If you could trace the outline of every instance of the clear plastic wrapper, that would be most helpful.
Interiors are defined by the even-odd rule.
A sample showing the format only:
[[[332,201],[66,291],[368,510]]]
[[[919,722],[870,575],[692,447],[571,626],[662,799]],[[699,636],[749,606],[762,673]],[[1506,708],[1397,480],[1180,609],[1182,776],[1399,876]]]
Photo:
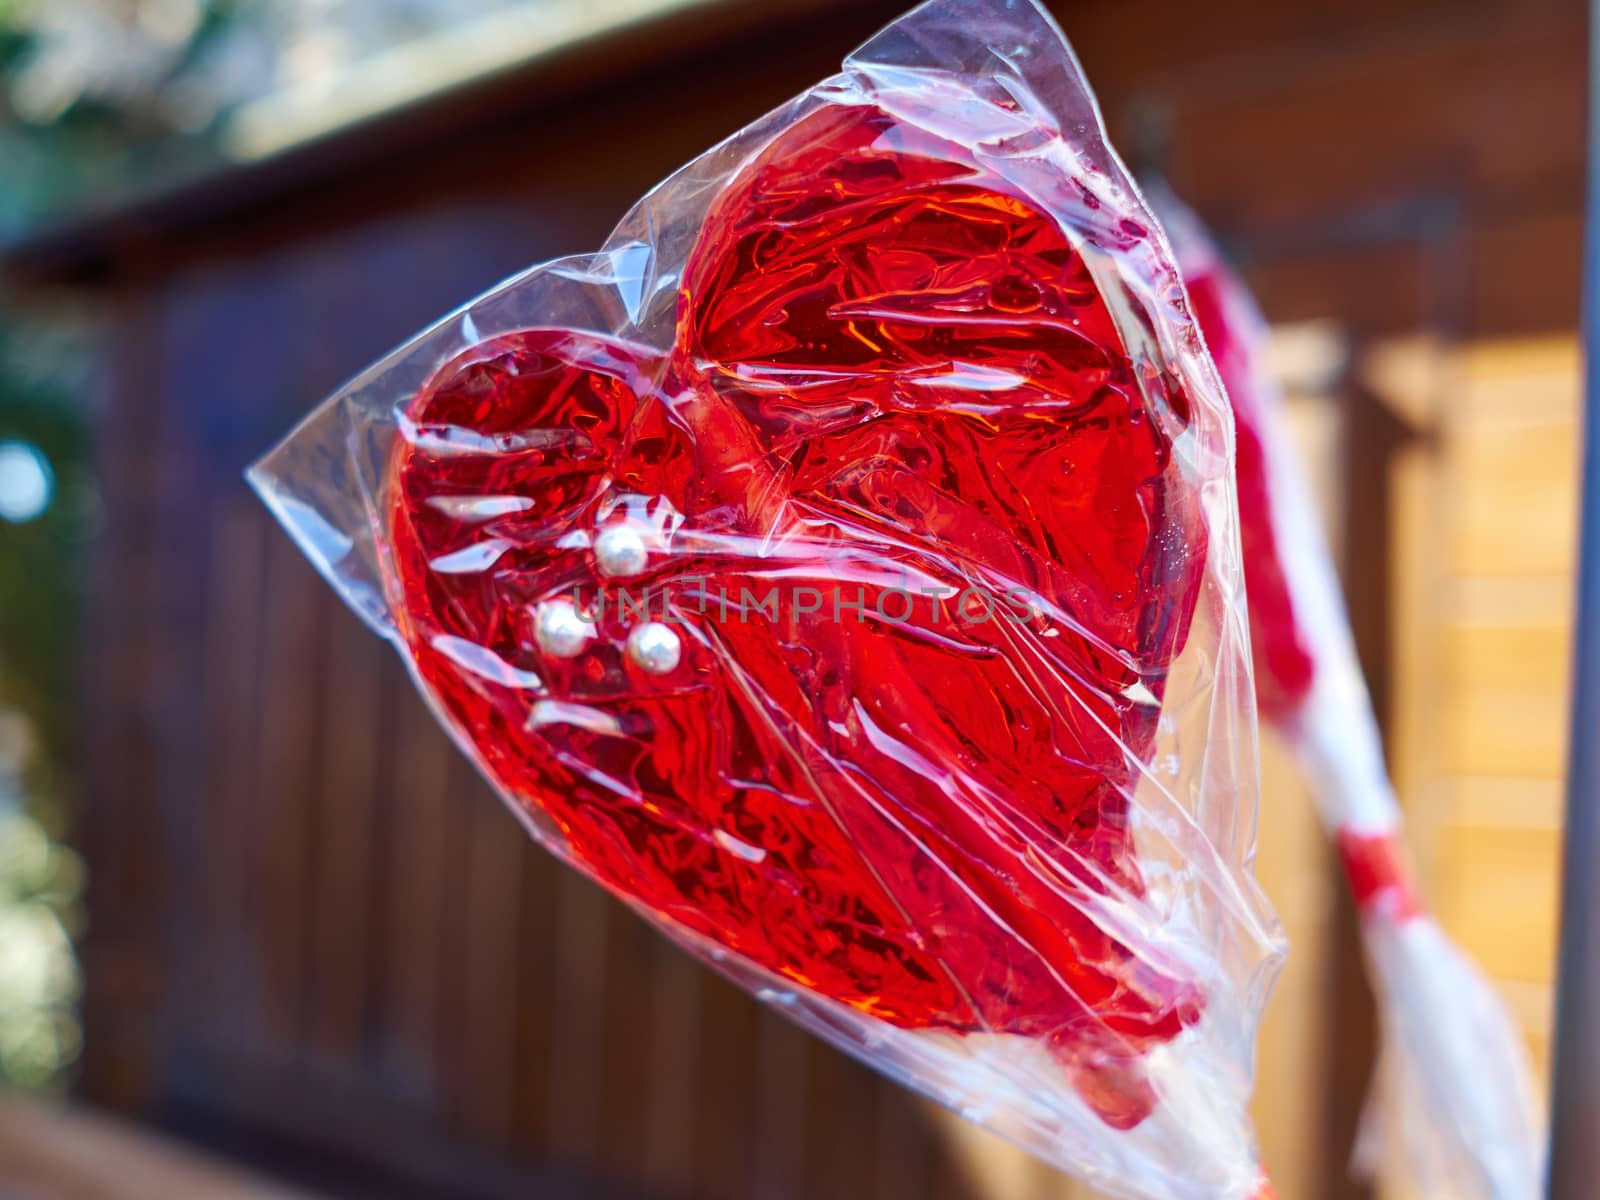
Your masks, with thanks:
[[[1246,1114],[1255,1028],[1283,951],[1276,923],[1250,876],[1257,763],[1228,406],[1194,326],[1167,242],[1111,149],[1073,53],[1043,10],[1016,0],[934,0],[885,29],[818,86],[711,150],[651,191],[597,252],[540,264],[473,301],[348,383],[251,472],[253,484],[329,581],[404,658],[437,716],[537,839],[724,974],[851,1054],[1120,1197],[1237,1200],[1268,1195]]]
[[[1358,662],[1334,567],[1298,457],[1282,423],[1282,392],[1266,363],[1267,329],[1248,291],[1223,260],[1197,218],[1162,185],[1148,192],[1176,251],[1198,321],[1235,409],[1241,526],[1260,711],[1285,734],[1313,782],[1325,825],[1335,841],[1358,912],[1384,1031],[1383,1085],[1379,1093],[1379,1137],[1393,1136],[1412,1181],[1423,1196],[1479,1200],[1532,1200],[1542,1194],[1543,1147],[1524,1043],[1490,984],[1426,911],[1412,877],[1398,805],[1385,765],[1377,723]]]

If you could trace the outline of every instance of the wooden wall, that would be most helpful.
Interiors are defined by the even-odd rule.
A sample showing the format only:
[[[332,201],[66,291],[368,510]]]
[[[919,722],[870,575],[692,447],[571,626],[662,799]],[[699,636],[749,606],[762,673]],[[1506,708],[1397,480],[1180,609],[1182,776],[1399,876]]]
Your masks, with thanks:
[[[550,86],[499,89],[278,171],[250,175],[97,228],[73,273],[104,308],[108,332],[99,435],[106,507],[84,655],[84,848],[92,870],[84,1095],[352,1195],[1046,1199],[1074,1190],[967,1135],[953,1137],[902,1094],[808,1041],[664,948],[633,919],[535,852],[447,748],[385,652],[337,603],[242,487],[240,470],[319,396],[425,321],[531,260],[594,244],[640,190],[701,148],[820,75],[898,5],[863,2],[618,76],[594,61]],[[1564,596],[1558,519],[1526,537],[1527,513],[1559,514],[1570,478],[1541,468],[1564,444],[1553,362],[1504,338],[1569,332],[1576,316],[1585,34],[1581,0],[1226,0],[1074,0],[1057,6],[1126,149],[1158,113],[1170,129],[1168,175],[1240,256],[1275,322],[1327,321],[1350,350],[1353,371],[1331,387],[1338,428],[1332,482],[1359,636],[1446,916],[1533,1015],[1542,1012],[1554,803]],[[1268,1155],[1294,1197],[1356,1195],[1343,1172],[1371,1065],[1360,966],[1321,847],[1285,763],[1267,769],[1264,876],[1300,944],[1263,1041],[1260,1111]],[[1407,402],[1414,366],[1386,370],[1399,339],[1422,339],[1460,374],[1429,377],[1426,407]],[[1456,681],[1447,703],[1428,711],[1438,678]],[[1451,585],[1414,579],[1424,562]]]
[[[1580,361],[1576,341],[1563,335],[1487,340],[1456,351],[1427,342],[1401,341],[1374,355],[1370,370],[1435,434],[1399,457],[1393,468],[1396,485],[1394,617],[1396,630],[1394,763],[1408,805],[1423,875],[1443,923],[1486,971],[1527,1037],[1544,1091],[1548,1085],[1558,914],[1576,530]]]

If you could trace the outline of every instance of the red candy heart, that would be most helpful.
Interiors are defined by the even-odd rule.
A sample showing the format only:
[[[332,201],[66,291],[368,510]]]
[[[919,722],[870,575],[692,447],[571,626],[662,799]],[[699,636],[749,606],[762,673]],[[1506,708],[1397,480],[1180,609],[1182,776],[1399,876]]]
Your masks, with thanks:
[[[1167,669],[1185,639],[1206,555],[1198,488],[1171,454],[1189,407],[1177,377],[1132,362],[1087,255],[1019,189],[957,147],[870,106],[823,105],[749,162],[710,209],[683,277],[673,353],[572,330],[534,329],[485,341],[442,367],[408,407],[390,521],[392,602],[421,677],[504,791],[557,826],[572,857],[619,894],[813,991],[904,1028],[1022,1035],[1044,1041],[1108,1123],[1137,1125],[1153,1103],[1139,1059],[1198,1018],[1203,997],[1179,967],[1107,926],[1108,903],[1145,895],[1128,817],[1137,774],[1151,753]],[[1091,253],[1111,257],[1151,236],[1131,222]]]

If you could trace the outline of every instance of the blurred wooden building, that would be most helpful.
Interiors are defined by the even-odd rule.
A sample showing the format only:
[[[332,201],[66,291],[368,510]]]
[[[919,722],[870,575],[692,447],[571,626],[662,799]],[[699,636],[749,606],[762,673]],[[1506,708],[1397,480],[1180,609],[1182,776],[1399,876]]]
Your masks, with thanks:
[[[217,174],[83,218],[4,251],[11,288],[70,291],[94,306],[105,337],[96,433],[105,507],[83,655],[81,844],[91,876],[82,1097],[333,1195],[744,1200],[1062,1200],[1087,1193],[961,1129],[800,1034],[667,948],[630,915],[535,850],[435,729],[391,655],[344,610],[241,483],[244,466],[345,377],[443,311],[532,261],[596,245],[634,197],[684,160],[822,75],[901,5],[873,0],[706,0],[662,6],[595,3],[596,29],[378,106],[382,81],[258,108],[235,127],[237,163]],[[1301,427],[1322,465],[1362,644],[1435,901],[1509,995],[1537,1045],[1548,1028],[1573,519],[1586,26],[1581,0],[1064,1],[1055,7],[1126,149],[1163,124],[1167,175],[1238,256],[1284,339]],[[1358,1196],[1345,1171],[1371,1066],[1372,1034],[1357,952],[1314,818],[1282,755],[1268,746],[1260,872],[1297,942],[1261,1046],[1260,1128],[1285,1197]]]

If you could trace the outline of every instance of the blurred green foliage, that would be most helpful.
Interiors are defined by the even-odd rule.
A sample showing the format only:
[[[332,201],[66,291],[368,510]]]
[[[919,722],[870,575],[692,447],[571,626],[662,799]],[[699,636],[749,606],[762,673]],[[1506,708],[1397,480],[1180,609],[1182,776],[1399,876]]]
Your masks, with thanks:
[[[84,331],[74,323],[21,307],[0,293],[0,443],[21,442],[47,459],[54,486],[50,505],[32,521],[0,521],[0,1082],[45,1090],[63,1083],[80,1046],[76,1006],[80,980],[72,942],[82,927],[82,867],[66,843],[72,827],[72,749],[83,549],[94,522],[97,503],[85,419]],[[114,114],[85,109],[48,124],[29,124],[9,104],[11,80],[29,45],[14,29],[19,0],[0,0],[0,243],[20,235],[34,224],[128,184],[140,135]]]
[[[17,239],[36,226],[65,218],[79,210],[111,205],[121,196],[210,168],[217,158],[203,130],[178,131],[158,100],[160,78],[149,79],[150,91],[105,95],[88,92],[46,120],[30,119],[21,112],[15,98],[18,81],[38,46],[22,17],[26,0],[0,0],[0,245]],[[205,0],[196,30],[175,59],[173,71],[183,68],[206,42],[233,19],[234,6],[221,0]],[[44,0],[48,3],[96,5],[104,0]]]
[[[80,861],[70,849],[50,836],[41,823],[23,812],[0,813],[0,1081],[28,1089],[51,1090],[64,1084],[81,1046],[81,1028],[76,1012],[80,979],[73,942],[81,928],[83,875]]]
[[[36,448],[48,461],[55,479],[51,505],[35,520],[14,524],[0,520],[0,701],[28,712],[39,730],[40,756],[46,763],[64,763],[69,756],[68,733],[73,708],[74,674],[73,650],[78,625],[80,560],[97,509],[81,398],[87,388],[81,330],[15,321],[0,330],[0,442],[16,440]]]
[[[81,400],[84,382],[74,364],[84,361],[72,335],[50,326],[13,321],[0,328],[0,443],[19,442],[46,458],[54,482],[49,505],[31,521],[0,521],[0,1079],[18,1086],[47,1089],[62,1083],[80,1047],[76,1012],[80,978],[72,943],[82,924],[82,868],[65,841],[71,832],[74,723],[83,549],[94,523],[97,506]]]

